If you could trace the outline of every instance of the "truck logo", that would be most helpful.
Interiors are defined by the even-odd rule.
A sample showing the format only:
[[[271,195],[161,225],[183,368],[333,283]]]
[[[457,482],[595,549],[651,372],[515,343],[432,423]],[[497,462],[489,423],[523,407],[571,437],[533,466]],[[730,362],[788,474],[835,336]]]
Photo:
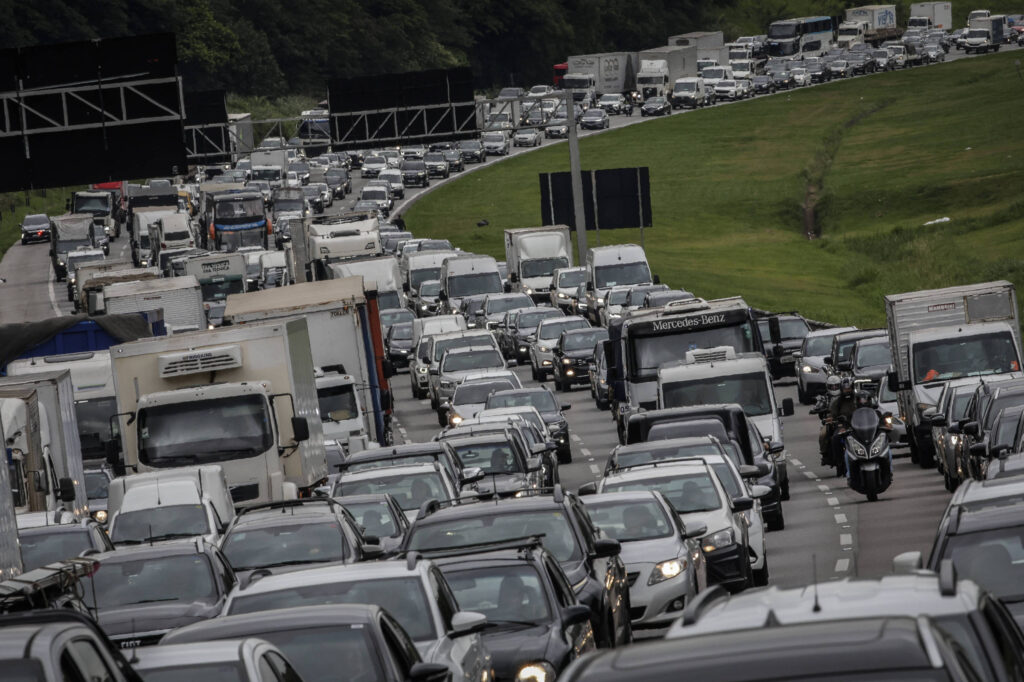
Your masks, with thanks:
[[[726,319],[725,314],[719,313],[715,314],[703,314],[696,316],[672,320],[654,321],[651,328],[655,332],[682,330],[687,330],[707,326],[711,326],[725,323]]]
[[[956,308],[956,304],[952,302],[946,303],[932,305],[928,307],[927,311],[930,313],[935,312],[940,312],[944,311],[953,310]]]
[[[230,262],[227,260],[220,260],[222,261],[208,262],[201,263],[201,268],[203,273],[209,273],[226,271],[230,269]]]

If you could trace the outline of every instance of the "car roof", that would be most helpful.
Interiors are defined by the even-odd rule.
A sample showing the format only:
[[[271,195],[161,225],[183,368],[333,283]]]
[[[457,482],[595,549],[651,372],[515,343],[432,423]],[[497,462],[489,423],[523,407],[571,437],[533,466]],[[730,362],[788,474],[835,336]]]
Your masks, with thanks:
[[[348,582],[364,580],[375,580],[399,577],[415,577],[429,569],[432,564],[428,562],[417,562],[411,569],[406,561],[378,561],[343,565],[336,564],[265,576],[249,583],[243,588],[235,588],[232,596],[237,598],[300,587],[338,582]]]
[[[1024,478],[1008,477],[981,481],[969,479],[955,491],[950,502],[950,507],[961,505],[970,505],[980,502],[985,502],[1007,497],[1024,497]]]
[[[1012,498],[1004,504],[976,509],[965,510],[959,516],[959,521],[955,531],[949,534],[960,535],[1000,528],[1021,527],[1024,523],[1024,500],[1017,498]]]
[[[628,468],[612,470],[605,477],[601,483],[606,483],[655,478],[669,478],[674,475],[678,475],[684,471],[688,472],[697,470],[708,471],[708,466],[698,458],[688,458],[690,459],[670,460],[663,463],[655,462],[637,465]]]
[[[116,550],[91,555],[89,558],[97,561],[101,564],[105,562],[114,562],[195,554],[204,554],[215,548],[200,539],[189,539],[185,540],[174,540],[152,545],[126,546],[121,547]]]
[[[557,502],[553,496],[548,494],[530,495],[519,498],[494,498],[485,502],[444,506],[417,520],[414,525],[428,524],[436,519],[469,518],[498,515],[512,511],[523,511],[550,510],[554,507],[562,508],[562,502]]]
[[[163,638],[160,645],[202,641],[221,638],[245,637],[255,633],[336,625],[365,624],[374,622],[382,609],[378,605],[358,604],[332,604],[269,610],[243,614],[228,615],[206,620],[173,630]]]
[[[157,668],[177,668],[183,665],[228,662],[237,662],[243,660],[246,642],[241,639],[234,638],[210,641],[199,641],[177,644],[143,647],[132,656],[131,665],[138,671]]]
[[[439,468],[435,466],[436,462],[428,463],[423,462],[419,463],[410,463],[352,471],[343,472],[337,482],[342,485],[345,483],[370,477],[392,476],[399,475],[419,475],[438,472]]]

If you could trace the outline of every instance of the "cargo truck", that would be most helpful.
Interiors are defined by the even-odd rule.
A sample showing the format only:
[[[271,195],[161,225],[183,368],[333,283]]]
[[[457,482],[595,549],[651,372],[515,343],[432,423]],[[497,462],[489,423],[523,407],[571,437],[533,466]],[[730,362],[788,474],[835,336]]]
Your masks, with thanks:
[[[85,312],[91,315],[97,312],[97,301],[101,300],[103,289],[109,285],[119,283],[144,281],[158,279],[161,271],[153,267],[141,268],[124,267],[128,264],[121,264],[123,268],[90,273],[87,279],[78,278],[74,302],[74,312]]]
[[[216,191],[209,195],[207,201],[207,213],[203,216],[207,223],[207,229],[203,235],[204,248],[214,251],[237,251],[240,247],[253,246],[268,247],[268,237],[274,233],[272,223],[265,210],[262,194],[258,191],[244,190]]]
[[[140,340],[110,349],[118,407],[121,453],[111,446],[107,460],[121,475],[127,470],[138,473],[176,467],[218,464],[223,468],[236,507],[293,498],[298,494],[309,494],[328,474],[316,394],[308,330],[305,320],[296,319],[265,324],[243,325],[181,335]]]
[[[243,293],[247,292],[245,256],[241,253],[215,253],[187,258],[184,264],[184,273],[193,276],[198,280],[202,295],[203,307],[206,313],[207,324],[217,327],[222,323],[227,297],[231,294]]]
[[[442,264],[440,275],[441,289],[438,297],[440,302],[439,314],[453,314],[458,312],[463,298],[469,296],[492,293],[503,293],[503,287],[496,261],[493,257],[483,255],[462,254],[445,258]]]
[[[55,281],[63,281],[67,275],[66,261],[68,253],[79,248],[89,248],[94,246],[92,238],[92,217],[88,214],[68,214],[51,218],[51,236],[50,255]]]
[[[26,511],[51,512],[60,508],[83,519],[88,512],[84,471],[74,404],[73,384],[70,371],[62,370],[14,376],[0,377],[0,397],[6,405],[5,412],[21,425],[20,429],[7,428],[12,469],[18,472],[14,482],[25,492]]]
[[[1002,44],[1006,42],[1006,21],[1004,15],[993,15],[989,16],[971,19],[964,40],[964,53],[986,53],[992,51],[998,52]]]
[[[935,406],[945,382],[965,377],[1017,374],[1021,372],[1021,339],[1015,285],[1006,281],[993,282],[889,295],[885,297],[888,333],[895,371],[887,376],[890,390],[897,393],[900,410],[906,421],[912,458],[924,467],[934,462],[934,448],[931,439],[931,422],[924,417],[925,411]]]
[[[117,313],[133,313],[159,309],[163,311],[163,319],[168,335],[207,328],[200,286],[194,275],[109,284],[95,294],[90,305],[94,303],[96,312]]]
[[[695,45],[687,46],[673,46],[669,45],[642,51],[638,56],[640,67],[637,76],[637,88],[643,100],[659,96],[669,98],[675,81],[680,78],[700,75],[697,71],[698,49]]]
[[[553,270],[560,268],[573,266],[571,239],[568,226],[505,229],[505,250],[508,273],[509,290],[525,293],[538,302],[549,301]]]
[[[330,263],[352,258],[381,255],[383,252],[379,228],[379,221],[375,214],[367,212],[352,212],[335,216],[319,217],[302,225],[306,231],[303,240],[306,282],[330,279],[328,268]]]
[[[896,5],[871,5],[850,8],[846,10],[844,21],[839,24],[836,46],[844,49],[848,49],[858,44],[866,43],[876,47],[885,41],[899,39],[903,32],[896,24]]]
[[[925,29],[942,29],[948,31],[953,28],[952,7],[951,2],[924,2],[910,4],[908,28]]]
[[[383,363],[385,358],[376,292],[370,283],[364,291],[364,281],[358,276],[296,285],[283,289],[274,289],[229,296],[225,312],[225,322],[236,328],[269,321],[304,319],[307,325],[313,365],[327,374],[332,372],[353,377],[359,393],[359,403],[366,412],[364,433],[372,440],[383,445],[390,443],[390,427],[391,397]],[[344,446],[349,436],[358,437],[360,433],[337,434],[336,425],[327,420],[325,427],[329,439],[340,440]]]
[[[348,259],[329,266],[333,278],[362,277],[365,286],[371,286],[377,288],[378,303],[381,310],[406,307],[406,301],[403,290],[400,268],[397,258],[393,256],[384,256],[380,257]]]
[[[23,571],[23,567],[14,506],[14,499],[16,492],[12,485],[9,467],[0,467],[0,580],[6,580],[17,576]],[[2,424],[0,424],[0,442],[7,442]]]
[[[417,292],[423,282],[433,280],[440,280],[441,266],[446,258],[453,257],[459,254],[453,251],[423,251],[410,254],[405,258],[406,267],[403,273],[402,290],[407,293]]]
[[[259,149],[253,151],[250,156],[250,160],[251,166],[275,166],[283,169],[287,168],[289,160],[288,155],[289,150],[285,149]],[[266,179],[253,176],[253,179]]]
[[[67,205],[70,213],[91,215],[95,225],[99,226],[112,241],[121,235],[121,223],[115,219],[119,209],[110,190],[97,190],[77,191],[72,193]]]
[[[611,52],[595,54],[570,56],[567,61],[569,72],[575,74],[590,74],[594,80],[595,93],[597,98],[605,94],[628,94],[635,90],[636,86],[637,60],[637,52]]]

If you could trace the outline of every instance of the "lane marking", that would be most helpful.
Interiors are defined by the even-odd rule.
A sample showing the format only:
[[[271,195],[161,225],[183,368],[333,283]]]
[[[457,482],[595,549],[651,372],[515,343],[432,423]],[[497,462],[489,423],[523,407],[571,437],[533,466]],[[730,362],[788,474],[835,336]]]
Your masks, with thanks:
[[[853,541],[852,534],[844,533],[840,535],[840,545],[852,545]]]
[[[62,316],[63,314],[59,308],[56,300],[56,296],[54,288],[54,274],[51,263],[49,271],[48,285],[47,285],[49,300],[52,308],[56,316]]]
[[[589,449],[585,448],[581,448],[580,451],[582,455],[587,457],[591,457],[591,452]]]
[[[421,406],[428,406],[430,405],[430,401],[429,399],[426,399],[418,401]]]
[[[847,523],[847,517],[844,513],[835,514],[835,520],[837,524],[843,524]]]
[[[826,498],[829,505],[834,506],[835,506],[839,505],[839,501],[837,498],[833,497],[829,497],[827,498]]]
[[[790,457],[789,460],[794,464],[798,466],[803,466],[803,464],[798,459],[794,457]]]
[[[581,438],[577,435],[575,434],[571,434],[570,437],[573,442],[577,443],[581,443],[583,442]]]
[[[829,491],[829,486],[826,484],[820,484],[817,486],[820,491],[824,492]]]
[[[596,465],[591,463],[590,468],[591,472],[595,475],[601,474],[600,473],[600,468]]]
[[[802,472],[807,478],[812,479],[816,479],[816,474],[810,471],[804,471]]]
[[[847,572],[849,570],[850,560],[847,558],[843,558],[837,560],[835,568],[835,572],[839,573],[843,572]]]

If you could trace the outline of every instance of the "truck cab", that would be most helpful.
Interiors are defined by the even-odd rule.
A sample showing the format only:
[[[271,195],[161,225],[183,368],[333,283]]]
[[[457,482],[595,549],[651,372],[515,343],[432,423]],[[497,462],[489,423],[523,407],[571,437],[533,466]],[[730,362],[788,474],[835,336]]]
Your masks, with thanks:
[[[360,401],[355,379],[351,375],[317,368],[315,381],[321,419],[323,423],[324,439],[328,441],[337,441],[346,454],[366,449],[368,440],[369,426]]]
[[[88,214],[92,216],[94,224],[98,225],[107,237],[113,240],[120,236],[120,222],[114,219],[118,208],[114,200],[113,194],[108,190],[74,191],[68,203],[68,212],[75,213]]]

